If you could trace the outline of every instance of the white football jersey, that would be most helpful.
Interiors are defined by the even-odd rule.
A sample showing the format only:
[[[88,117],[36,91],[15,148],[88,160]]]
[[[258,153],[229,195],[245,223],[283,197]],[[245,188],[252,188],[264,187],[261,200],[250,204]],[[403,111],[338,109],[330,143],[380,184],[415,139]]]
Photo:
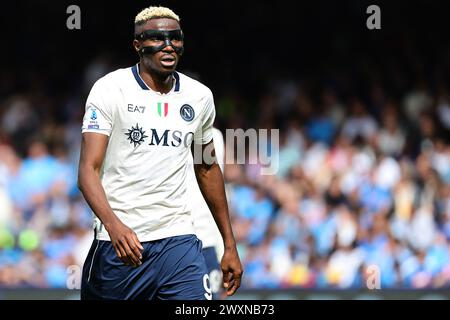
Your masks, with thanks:
[[[197,182],[193,166],[189,165],[190,168],[188,176],[188,183],[189,203],[193,214],[195,231],[198,238],[202,240],[203,248],[212,247],[219,247],[217,251],[221,251],[219,246],[223,245],[221,235],[213,217],[204,199]],[[224,159],[224,141],[222,133],[217,129],[213,127],[213,139],[216,156],[219,165],[223,173]],[[189,162],[193,164],[193,159],[191,154]]]
[[[174,86],[168,94],[162,94],[151,90],[140,77],[138,64],[130,68],[119,69],[101,78],[94,84],[88,97],[83,121],[82,132],[91,132],[109,135],[109,140],[100,174],[100,179],[110,206],[119,219],[136,233],[139,241],[149,241],[178,235],[195,233],[192,216],[188,204],[186,178],[190,169],[191,143],[206,144],[212,140],[212,128],[215,116],[215,108],[211,90],[199,82],[178,72],[174,73]],[[109,235],[96,216],[95,224],[98,240],[109,240]]]

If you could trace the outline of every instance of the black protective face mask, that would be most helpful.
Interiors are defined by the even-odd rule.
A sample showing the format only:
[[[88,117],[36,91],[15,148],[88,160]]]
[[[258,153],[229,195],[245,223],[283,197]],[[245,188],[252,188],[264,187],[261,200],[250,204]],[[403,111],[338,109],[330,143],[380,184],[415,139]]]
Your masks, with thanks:
[[[184,36],[181,28],[176,30],[146,30],[139,34],[135,34],[135,39],[140,41],[151,40],[161,43],[154,46],[146,46],[141,48],[138,52],[142,55],[154,54],[158,52],[163,50],[167,46],[171,46],[178,55],[181,56],[184,50],[183,43]]]

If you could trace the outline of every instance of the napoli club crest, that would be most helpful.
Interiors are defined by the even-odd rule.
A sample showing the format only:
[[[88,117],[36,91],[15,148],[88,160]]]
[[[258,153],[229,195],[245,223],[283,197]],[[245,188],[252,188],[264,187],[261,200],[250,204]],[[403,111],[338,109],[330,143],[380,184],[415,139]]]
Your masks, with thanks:
[[[188,122],[192,121],[194,119],[195,115],[194,109],[188,104],[184,104],[180,109],[180,114],[183,119]]]

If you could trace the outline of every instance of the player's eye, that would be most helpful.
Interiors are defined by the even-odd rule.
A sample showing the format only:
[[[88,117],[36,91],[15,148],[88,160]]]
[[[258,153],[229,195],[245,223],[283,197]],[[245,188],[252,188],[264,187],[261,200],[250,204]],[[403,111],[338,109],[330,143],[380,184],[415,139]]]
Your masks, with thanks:
[[[171,42],[176,46],[182,45],[181,44],[182,40],[178,38],[175,38],[171,39]]]
[[[148,38],[148,40],[156,42],[159,41],[164,41],[164,38],[160,37],[155,37],[157,36]]]

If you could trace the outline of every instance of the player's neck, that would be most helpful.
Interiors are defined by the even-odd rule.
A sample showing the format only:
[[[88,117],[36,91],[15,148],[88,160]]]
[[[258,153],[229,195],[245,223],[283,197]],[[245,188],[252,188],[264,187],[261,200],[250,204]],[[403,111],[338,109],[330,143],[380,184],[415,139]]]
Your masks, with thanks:
[[[147,85],[151,90],[165,94],[171,91],[173,84],[174,79],[172,74],[164,75],[160,74],[152,73],[146,68],[144,64],[140,63],[139,66],[139,73],[142,79]]]

